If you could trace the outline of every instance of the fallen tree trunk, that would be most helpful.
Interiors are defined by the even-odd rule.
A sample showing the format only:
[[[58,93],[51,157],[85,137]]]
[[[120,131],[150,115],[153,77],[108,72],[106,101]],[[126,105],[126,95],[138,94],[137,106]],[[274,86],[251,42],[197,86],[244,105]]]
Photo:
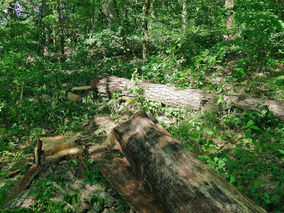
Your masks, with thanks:
[[[127,160],[124,158],[119,158],[115,157],[113,158],[109,156],[104,156],[96,162],[96,164],[105,178],[110,182],[114,189],[118,191],[127,203],[134,208],[136,212],[141,213],[166,213],[163,206],[155,198],[152,194],[148,192],[143,184],[143,181],[137,179],[131,172],[131,168],[128,164]]]
[[[175,87],[166,85],[149,83],[145,82],[140,85],[141,89],[143,90],[142,95],[152,101],[157,101],[166,104],[170,106],[181,107],[189,108],[195,110],[199,110],[203,108],[208,109],[213,109],[217,108],[217,101],[218,96],[202,90],[196,89],[187,89],[183,90]],[[113,76],[105,76],[100,78],[96,79],[92,82],[92,88],[97,92],[104,96],[112,97],[112,94],[116,91],[120,91],[120,96],[127,96],[132,97],[136,96],[128,91],[135,86],[135,83],[129,80],[124,78],[120,78]],[[235,106],[254,111],[258,111],[257,107],[258,103],[261,106],[267,105],[269,109],[274,112],[275,116],[279,117],[284,122],[284,101],[279,102],[271,100],[265,102],[259,99],[249,98],[241,99],[235,96],[232,97],[225,97],[226,102]]]
[[[114,128],[110,135],[117,144],[129,162],[133,172],[137,177],[141,178],[148,188],[153,194],[163,205],[167,212],[174,213],[193,213],[230,212],[251,213],[264,212],[266,211],[256,205],[250,200],[242,195],[237,190],[215,171],[198,159],[190,152],[183,147],[180,142],[176,140],[158,123],[154,120],[149,118],[145,114],[140,112],[135,114],[127,121]]]

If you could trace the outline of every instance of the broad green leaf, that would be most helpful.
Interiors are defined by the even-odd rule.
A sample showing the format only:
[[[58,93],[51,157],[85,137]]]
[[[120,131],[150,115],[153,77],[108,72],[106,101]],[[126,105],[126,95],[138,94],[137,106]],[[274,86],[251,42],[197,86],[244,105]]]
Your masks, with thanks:
[[[236,179],[234,176],[230,176],[230,182],[231,184],[235,183]]]
[[[247,123],[247,127],[249,127],[253,125],[255,123],[253,122],[255,121],[251,120]]]

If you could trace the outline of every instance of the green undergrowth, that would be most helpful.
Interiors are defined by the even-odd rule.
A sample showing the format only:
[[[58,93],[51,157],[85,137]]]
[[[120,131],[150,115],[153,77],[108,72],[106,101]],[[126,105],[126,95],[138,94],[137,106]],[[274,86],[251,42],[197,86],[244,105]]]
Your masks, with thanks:
[[[236,187],[259,205],[263,207],[270,212],[283,212],[283,191],[284,175],[283,171],[284,157],[284,152],[283,148],[284,136],[283,137],[284,123],[272,117],[270,112],[265,109],[260,113],[248,111],[239,111],[236,109],[229,113],[225,111],[221,113],[220,112],[208,113],[189,113],[184,119],[179,122],[179,125],[172,125],[167,128],[170,133],[176,138],[180,140],[187,148],[196,154],[199,159],[206,163],[212,168],[216,170]]]
[[[69,134],[84,131],[86,126],[92,121],[94,115],[102,114],[119,116],[120,112],[127,111],[128,106],[118,103],[119,93],[114,94],[112,99],[102,98],[95,94],[88,94],[78,101],[73,102],[66,99],[68,93],[73,86],[89,85],[94,76],[104,73],[112,74],[124,77],[131,77],[136,85],[129,91],[138,95],[131,105],[137,110],[150,111],[156,115],[164,115],[179,120],[178,125],[174,124],[168,127],[169,131],[202,160],[219,172],[239,189],[269,211],[282,212],[281,203],[283,203],[283,158],[283,123],[273,117],[267,109],[263,108],[261,113],[245,111],[239,111],[225,107],[222,111],[207,114],[197,113],[190,113],[185,116],[183,111],[151,102],[143,97],[140,85],[144,79],[159,83],[170,84],[184,88],[199,88],[222,94],[235,94],[237,90],[244,89],[245,95],[256,95],[265,91],[267,96],[279,100],[283,86],[281,70],[269,73],[261,72],[252,80],[248,80],[252,75],[237,75],[235,72],[239,64],[235,64],[234,60],[230,60],[235,71],[225,73],[223,64],[235,50],[225,48],[224,43],[217,58],[214,54],[214,46],[208,50],[195,57],[193,65],[187,69],[183,61],[172,60],[172,55],[160,55],[150,57],[145,64],[135,59],[121,59],[117,61],[107,58],[103,61],[93,62],[85,66],[75,65],[76,57],[64,63],[53,63],[38,57],[35,62],[26,64],[24,55],[14,53],[5,56],[0,64],[0,86],[3,92],[0,93],[0,157],[7,160],[0,163],[3,168],[0,172],[1,182],[0,205],[2,205],[8,191],[17,182],[4,177],[9,172],[20,169],[19,176],[26,172],[25,168],[21,163],[24,159],[32,157],[31,153],[36,141],[39,137]],[[44,202],[42,204],[50,209],[60,209],[62,204]],[[89,177],[96,176],[97,171],[89,170]],[[214,83],[214,79],[219,77],[220,82]],[[241,81],[249,83],[245,88]],[[89,178],[85,181],[96,181],[96,179]],[[264,82],[263,87],[258,87],[260,82]],[[10,162],[7,167],[5,162]],[[229,92],[229,88],[235,89]]]
[[[217,171],[240,190],[258,204],[271,212],[279,212],[283,211],[282,205],[283,201],[283,156],[283,133],[284,125],[265,108],[259,113],[224,107],[221,111],[209,113],[186,113],[182,110],[176,109],[151,102],[142,96],[142,91],[139,86],[142,81],[138,74],[139,68],[131,75],[135,86],[129,91],[139,95],[133,100],[125,101],[137,110],[150,111],[155,115],[166,115],[179,121],[166,127],[171,134],[180,141],[199,158]],[[67,94],[72,87],[85,85],[90,83],[90,76],[100,75],[99,66],[91,69],[87,67],[74,71],[69,64],[54,64],[40,59],[26,69],[7,63],[1,64],[2,68],[0,84],[2,88],[6,88],[5,92],[1,93],[0,109],[1,119],[0,133],[1,159],[7,158],[11,165],[0,171],[1,206],[7,194],[16,181],[4,177],[12,170],[20,169],[20,175],[26,172],[21,162],[28,157],[32,157],[31,153],[36,141],[39,137],[69,134],[84,131],[86,125],[91,122],[94,115],[101,114],[118,116],[121,112],[129,110],[127,106],[119,103],[119,93],[115,93],[111,99],[102,98],[94,94],[85,95],[81,100],[73,102],[66,99]],[[33,182],[40,187],[36,191],[39,201],[37,208],[45,209],[49,211],[58,210],[58,212],[67,211],[62,203],[48,201],[54,192],[52,186],[47,187],[48,182]],[[85,181],[95,184],[102,180],[97,169],[88,168],[85,175]],[[71,203],[76,201],[76,194],[65,199]],[[182,77],[178,77],[181,81],[177,86],[185,85]],[[143,80],[148,79],[145,70]],[[170,77],[181,75],[177,72]],[[281,86],[281,78],[276,85]],[[11,70],[7,76],[5,70]]]
[[[32,154],[36,141],[41,137],[63,135],[70,135],[79,132],[84,132],[86,128],[92,121],[95,115],[103,114],[107,115],[111,113],[111,108],[107,105],[108,99],[101,98],[95,94],[88,94],[78,101],[68,101],[67,95],[71,88],[75,86],[89,85],[91,81],[90,77],[95,77],[99,72],[95,69],[71,67],[69,63],[52,63],[48,60],[38,59],[32,64],[25,64],[24,58],[18,58],[21,56],[11,54],[0,65],[0,85],[2,92],[0,94],[0,189],[0,208],[5,204],[5,200],[9,191],[16,184],[19,179],[27,170],[23,162],[26,160],[32,161],[33,157]],[[33,195],[37,197],[37,204],[33,206],[33,210],[6,210],[3,212],[30,212],[34,211],[47,212],[72,212],[64,203],[51,201],[50,198],[56,194],[56,189],[52,186],[51,182],[64,182],[64,179],[58,180],[59,176],[54,176],[50,175],[44,180],[34,180],[31,187],[34,188]],[[88,166],[85,176],[85,181],[94,184],[108,184],[101,176],[98,172],[98,169]],[[76,203],[77,195],[71,195],[64,200],[72,205]],[[7,177],[8,173],[17,170],[21,170],[12,178]],[[104,199],[98,198],[101,205],[100,209],[103,209]],[[125,205],[125,209],[127,206],[123,200],[120,201]],[[16,64],[24,64],[20,67]],[[13,60],[18,63],[12,63]]]
[[[284,123],[274,116],[273,112],[269,111],[267,106],[263,106],[258,112],[243,110],[229,106],[220,104],[218,111],[210,112],[202,111],[200,112],[186,111],[174,108],[163,107],[161,104],[150,101],[142,96],[143,91],[138,85],[142,82],[135,71],[131,79],[136,83],[130,91],[138,94],[135,100],[138,109],[147,112],[149,111],[156,115],[164,115],[177,119],[177,121],[169,125],[161,121],[164,126],[173,136],[181,141],[186,148],[194,153],[201,160],[217,171],[239,190],[268,211],[277,213],[283,211],[283,205],[284,200],[283,193],[284,175],[283,171],[284,161]]]

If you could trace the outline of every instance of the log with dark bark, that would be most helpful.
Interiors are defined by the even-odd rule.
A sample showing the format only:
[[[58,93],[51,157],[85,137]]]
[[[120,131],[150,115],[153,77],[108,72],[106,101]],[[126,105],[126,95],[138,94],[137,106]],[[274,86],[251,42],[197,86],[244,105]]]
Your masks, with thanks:
[[[184,90],[171,86],[164,85],[144,82],[139,86],[144,90],[142,95],[152,101],[157,101],[171,106],[189,108],[195,110],[199,110],[203,108],[207,109],[217,109],[217,101],[218,96],[202,90],[196,89],[184,89]],[[136,84],[129,80],[124,78],[120,78],[113,76],[106,76],[95,79],[92,83],[92,88],[99,93],[104,96],[111,97],[115,91],[121,91],[120,96],[136,96],[128,91]],[[257,106],[260,105],[260,107],[266,105],[268,106],[269,110],[273,111],[275,116],[279,117],[284,122],[284,101],[279,101],[269,100],[265,102],[263,100],[252,98],[247,98],[241,99],[235,96],[232,97],[224,97],[228,104],[232,104],[238,107],[254,111],[258,110]]]
[[[153,194],[163,205],[168,213],[209,213],[214,212],[218,213],[225,212],[254,213],[266,211],[253,203],[252,201],[245,197],[215,171],[198,159],[190,152],[183,147],[181,143],[173,138],[160,124],[149,118],[146,114],[140,112],[135,114],[127,121],[115,127],[110,134],[119,145],[120,149],[124,154],[131,166],[135,176],[141,178],[147,187]]]

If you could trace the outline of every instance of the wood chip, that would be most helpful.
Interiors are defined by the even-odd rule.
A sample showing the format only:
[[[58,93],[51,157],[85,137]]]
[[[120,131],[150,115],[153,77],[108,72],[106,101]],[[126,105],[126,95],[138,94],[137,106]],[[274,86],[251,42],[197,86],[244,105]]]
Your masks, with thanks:
[[[81,97],[81,96],[75,94],[70,92],[68,92],[67,99],[71,101],[76,101],[82,98]]]
[[[82,86],[78,87],[74,87],[70,90],[73,91],[79,91],[90,90],[91,88],[91,86]]]
[[[74,135],[70,136],[65,136],[47,137],[43,137],[39,139],[42,141],[42,149],[45,155],[46,156],[50,155],[54,155],[56,153],[65,149],[71,148],[75,146],[77,146],[76,145],[75,141],[79,138],[78,137],[77,135]]]

